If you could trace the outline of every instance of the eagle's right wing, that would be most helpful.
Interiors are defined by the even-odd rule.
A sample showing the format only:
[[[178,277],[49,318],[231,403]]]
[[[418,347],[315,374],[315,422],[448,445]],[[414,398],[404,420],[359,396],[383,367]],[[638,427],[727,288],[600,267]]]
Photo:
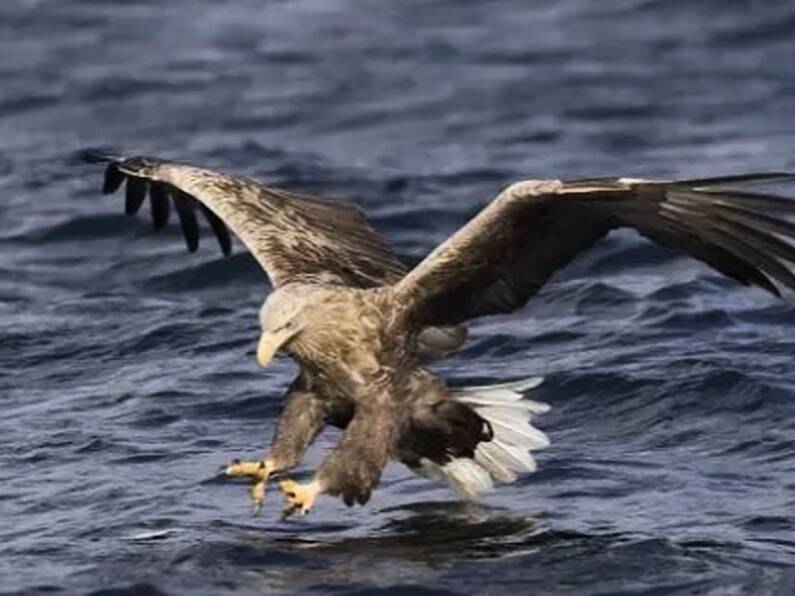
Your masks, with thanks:
[[[168,220],[172,201],[190,251],[198,247],[199,230],[195,211],[202,210],[226,254],[232,249],[226,225],[239,237],[267,273],[274,287],[293,281],[316,282],[366,288],[395,282],[405,274],[406,269],[357,207],[350,204],[291,193],[280,189],[266,186],[247,178],[237,177],[211,170],[149,157],[120,157],[89,150],[82,155],[89,162],[107,162],[103,192],[112,194],[126,181],[126,213],[136,213],[149,195],[155,229],[163,228]]]
[[[255,181],[210,170],[150,157],[126,158],[90,150],[82,155],[89,162],[107,163],[103,190],[105,194],[113,193],[126,182],[125,209],[128,214],[135,214],[149,197],[154,228],[161,229],[167,224],[173,202],[189,251],[196,251],[199,241],[199,227],[196,211],[202,212],[216,235],[225,255],[231,251],[231,240],[227,226],[239,237],[266,272],[274,287],[294,281],[310,282],[368,288],[397,283],[408,271],[358,208],[352,204],[306,196],[263,185]],[[418,339],[418,356],[425,360],[437,359],[459,348],[467,338],[466,330],[461,327],[430,327],[421,332]]]

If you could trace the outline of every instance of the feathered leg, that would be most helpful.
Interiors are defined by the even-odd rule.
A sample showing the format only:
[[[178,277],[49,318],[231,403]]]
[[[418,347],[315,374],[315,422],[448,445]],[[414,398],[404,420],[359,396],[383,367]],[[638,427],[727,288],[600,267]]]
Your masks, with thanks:
[[[322,429],[325,423],[326,409],[323,400],[314,392],[306,388],[303,378],[299,377],[293,384],[287,394],[285,407],[280,417],[270,449],[261,461],[235,461],[226,468],[226,475],[231,476],[243,476],[251,478],[252,483],[250,495],[254,505],[254,514],[259,513],[265,493],[265,486],[270,476],[276,472],[291,469],[299,464],[307,448]]]
[[[341,495],[347,505],[364,504],[369,500],[372,491],[379,482],[382,471],[395,452],[398,433],[399,416],[392,402],[369,396],[367,402],[358,404],[354,415],[340,441],[319,467],[313,480],[306,484],[299,484],[289,479],[282,481],[279,487],[285,495],[286,503],[284,513],[285,517],[295,513],[305,514],[310,510],[318,496],[323,493],[335,496]]]

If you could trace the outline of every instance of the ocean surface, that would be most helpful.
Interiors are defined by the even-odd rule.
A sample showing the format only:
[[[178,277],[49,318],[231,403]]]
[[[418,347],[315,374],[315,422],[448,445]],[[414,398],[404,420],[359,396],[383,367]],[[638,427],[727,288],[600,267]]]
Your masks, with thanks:
[[[521,313],[473,323],[467,348],[434,368],[455,384],[545,376],[533,397],[553,406],[538,422],[553,442],[539,457],[539,471],[473,505],[393,464],[369,505],[351,509],[326,497],[308,517],[280,522],[281,496],[271,489],[261,517],[251,517],[246,484],[225,480],[218,469],[234,457],[258,457],[268,443],[295,365],[283,358],[266,371],[256,366],[257,311],[270,288],[240,243],[227,259],[207,233],[197,254],[187,254],[176,224],[157,234],[146,217],[125,217],[121,196],[101,197],[101,170],[74,160],[75,151],[97,145],[176,158],[252,176],[287,189],[355,200],[408,263],[416,262],[514,179],[607,175],[699,176],[795,167],[795,2],[704,0],[421,1],[327,0],[3,0],[0,4],[0,594],[188,595],[288,594],[795,595],[795,296],[780,300],[734,283],[679,254],[654,247],[630,232],[614,234],[558,275]],[[302,470],[309,473],[339,436],[330,431],[319,440]]]

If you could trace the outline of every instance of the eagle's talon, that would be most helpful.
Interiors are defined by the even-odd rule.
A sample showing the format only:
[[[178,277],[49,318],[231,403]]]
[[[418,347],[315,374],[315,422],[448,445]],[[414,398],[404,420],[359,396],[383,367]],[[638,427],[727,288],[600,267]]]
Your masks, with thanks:
[[[299,484],[290,479],[285,479],[279,483],[280,490],[284,493],[285,499],[285,505],[282,512],[282,519],[285,519],[297,513],[301,515],[306,515],[311,509],[320,491],[317,482],[312,482],[305,484]]]
[[[266,479],[262,479],[253,483],[250,490],[250,496],[253,503],[253,516],[257,516],[261,511],[263,502],[265,495]]]
[[[272,469],[266,460],[254,461],[242,461],[239,459],[235,459],[225,467],[225,472],[227,476],[236,477],[243,477],[247,476],[257,480],[267,479]]]
[[[273,470],[273,466],[269,460],[255,461],[242,461],[236,458],[227,466],[225,471],[227,476],[236,477],[249,477],[252,483],[249,494],[253,504],[253,515],[256,516],[260,513],[265,495],[266,484]]]

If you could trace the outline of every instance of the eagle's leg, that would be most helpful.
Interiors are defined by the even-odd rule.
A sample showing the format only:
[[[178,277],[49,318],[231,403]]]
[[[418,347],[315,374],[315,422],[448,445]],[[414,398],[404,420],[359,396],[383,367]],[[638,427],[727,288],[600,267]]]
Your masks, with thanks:
[[[250,478],[252,483],[250,495],[254,505],[254,514],[259,513],[265,493],[266,484],[273,473],[290,469],[299,464],[308,446],[324,426],[326,413],[324,403],[314,392],[304,389],[300,377],[291,387],[286,399],[286,404],[278,422],[275,434],[269,451],[261,461],[235,461],[226,468],[226,474],[230,476],[245,476]]]
[[[356,412],[346,429],[340,441],[319,467],[312,481],[302,485],[288,479],[280,482],[280,488],[285,495],[284,517],[299,512],[304,514],[309,511],[320,494],[340,495],[348,506],[358,503],[363,505],[369,500],[372,491],[379,482],[382,471],[395,451],[398,415],[389,404],[381,403],[376,398],[369,403],[357,405]]]

